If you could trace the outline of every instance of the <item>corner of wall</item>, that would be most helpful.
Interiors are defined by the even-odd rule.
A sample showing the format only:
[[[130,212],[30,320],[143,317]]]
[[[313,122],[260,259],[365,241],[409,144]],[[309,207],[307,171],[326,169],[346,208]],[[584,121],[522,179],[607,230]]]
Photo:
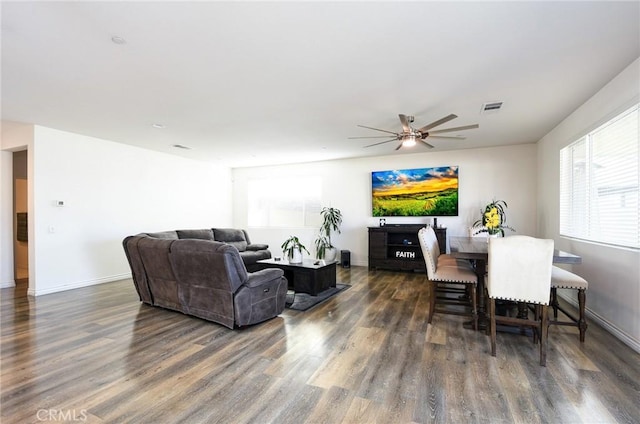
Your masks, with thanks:
[[[13,154],[9,151],[0,151],[0,288],[15,287],[14,272],[13,239]]]

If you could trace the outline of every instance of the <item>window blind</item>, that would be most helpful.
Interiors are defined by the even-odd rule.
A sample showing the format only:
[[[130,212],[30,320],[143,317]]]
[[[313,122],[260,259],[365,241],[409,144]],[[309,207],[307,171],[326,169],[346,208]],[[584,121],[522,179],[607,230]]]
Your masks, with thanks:
[[[638,200],[640,181],[640,172],[639,109],[636,105],[564,148],[560,152],[560,235],[625,247],[640,248],[640,217]]]
[[[322,192],[322,182],[320,177],[297,177],[288,178],[268,178],[248,181],[248,227],[268,227],[291,228],[319,227],[321,223],[320,215]]]

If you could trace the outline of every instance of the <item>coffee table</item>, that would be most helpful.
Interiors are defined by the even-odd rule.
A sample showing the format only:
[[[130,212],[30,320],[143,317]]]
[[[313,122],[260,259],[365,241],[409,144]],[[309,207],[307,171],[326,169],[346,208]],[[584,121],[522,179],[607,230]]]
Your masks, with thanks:
[[[259,269],[272,268],[278,268],[283,270],[284,274],[288,281],[288,287],[296,292],[308,293],[314,296],[323,291],[331,287],[336,287],[336,261],[320,261],[312,259],[304,259],[302,263],[291,263],[287,260],[283,258],[279,259],[273,258],[256,261]]]

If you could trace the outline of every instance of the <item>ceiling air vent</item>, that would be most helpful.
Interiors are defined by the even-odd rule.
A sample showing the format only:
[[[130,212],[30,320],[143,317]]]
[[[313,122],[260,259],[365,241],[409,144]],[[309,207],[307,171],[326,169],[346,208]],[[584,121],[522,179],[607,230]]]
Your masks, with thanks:
[[[503,102],[499,101],[495,102],[488,102],[483,104],[482,107],[481,113],[493,113],[498,111],[502,108]]]
[[[191,150],[191,148],[183,145],[178,144],[174,144],[170,146],[178,149]]]

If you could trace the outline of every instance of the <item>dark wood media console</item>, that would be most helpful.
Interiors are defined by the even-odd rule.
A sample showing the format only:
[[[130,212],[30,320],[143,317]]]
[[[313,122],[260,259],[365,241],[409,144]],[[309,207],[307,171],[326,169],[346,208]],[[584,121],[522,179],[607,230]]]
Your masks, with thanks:
[[[379,227],[368,227],[369,239],[369,254],[368,261],[369,269],[384,269],[403,270],[421,272],[425,272],[425,264],[418,238],[418,231],[426,225],[422,224],[390,224]],[[441,252],[446,253],[446,228],[437,228],[435,230]]]

